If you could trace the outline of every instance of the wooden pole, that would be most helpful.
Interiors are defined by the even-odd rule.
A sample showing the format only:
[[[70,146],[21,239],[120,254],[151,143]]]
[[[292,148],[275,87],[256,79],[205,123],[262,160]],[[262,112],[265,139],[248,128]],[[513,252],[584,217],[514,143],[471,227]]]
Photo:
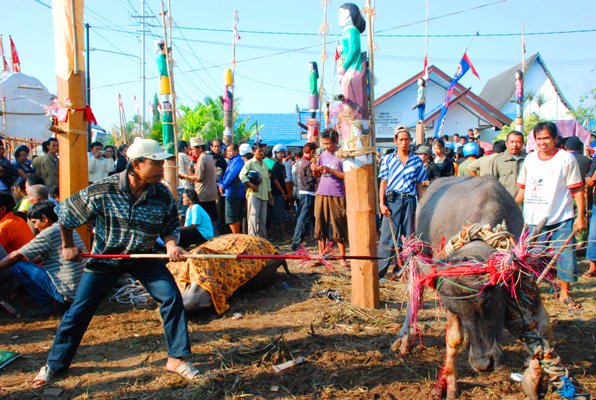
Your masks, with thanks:
[[[319,126],[324,127],[322,119],[324,112],[322,112],[325,99],[324,76],[325,78],[325,66],[327,58],[326,47],[326,41],[328,30],[327,16],[328,6],[330,0],[323,0],[322,6],[323,8],[323,23],[321,27],[321,33],[323,38],[322,45],[322,52],[320,57],[321,65],[320,81],[319,92]],[[329,128],[325,123],[325,129]]]
[[[344,163],[346,195],[346,207],[350,244],[350,254],[368,256],[377,256],[377,233],[375,216],[376,212],[376,184],[374,162],[375,164],[374,115],[374,86],[372,81],[374,74],[373,39],[373,10],[369,0],[367,0],[367,7],[363,10],[367,17],[368,32],[370,88],[369,94],[370,116],[370,137],[362,136],[363,147],[372,150],[367,154],[358,157],[365,159],[362,163],[348,161]],[[379,308],[379,280],[377,262],[372,260],[353,260],[351,264],[352,290],[352,304],[368,308]],[[352,164],[349,168],[345,166]]]
[[[83,16],[84,0],[53,0],[52,7],[54,30],[56,70],[58,99],[63,100],[69,98],[75,109],[84,109],[86,104],[84,60],[83,59]],[[87,134],[85,116],[83,111],[76,111],[67,121],[59,124],[56,130],[59,147],[59,177],[60,199],[65,199],[88,185],[87,142]],[[88,230],[84,227],[77,230],[86,245],[90,245],[90,236]]]
[[[170,86],[172,115],[172,121],[174,145],[174,158],[165,161],[165,167],[164,178],[167,183],[168,181],[168,186],[175,199],[178,199],[178,195],[177,188],[178,184],[177,145],[177,137],[178,135],[176,109],[176,96],[174,84],[173,68],[169,46],[166,22],[166,18],[163,0],[161,3],[161,9],[163,28],[164,42],[164,46]],[[168,10],[171,19],[171,9]],[[164,108],[163,112],[167,111]]]

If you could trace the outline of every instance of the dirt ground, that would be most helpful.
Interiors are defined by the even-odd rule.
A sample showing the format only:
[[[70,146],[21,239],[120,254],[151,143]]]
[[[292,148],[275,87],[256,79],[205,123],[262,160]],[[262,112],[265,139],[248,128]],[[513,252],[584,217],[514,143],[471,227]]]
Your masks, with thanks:
[[[350,304],[350,282],[349,269],[331,275],[322,267],[314,268],[290,262],[291,277],[280,270],[275,285],[266,291],[234,296],[230,302],[231,308],[221,317],[210,311],[191,316],[189,325],[193,354],[190,360],[207,375],[192,383],[164,370],[166,356],[161,323],[154,304],[141,307],[104,302],[84,338],[69,375],[51,387],[64,389],[60,398],[86,399],[428,399],[444,357],[445,310],[438,308],[435,295],[427,295],[426,309],[421,313],[422,345],[417,345],[409,356],[397,357],[390,348],[403,320],[404,285],[396,282],[381,282],[381,306],[379,310],[360,309]],[[0,310],[0,349],[20,352],[22,357],[0,370],[0,397],[7,399],[59,398],[45,389],[32,390],[30,384],[38,369],[43,365],[59,322],[57,317],[44,320],[16,319]],[[592,392],[596,394],[596,298],[596,280],[588,281],[581,279],[574,289],[574,297],[583,303],[583,312],[571,316],[544,286],[543,296],[554,330],[554,342],[559,354],[575,376]],[[527,355],[522,345],[505,333],[503,342],[506,361],[497,372],[478,375],[467,364],[467,349],[458,357],[460,399],[524,399],[519,385],[508,378],[512,372],[522,372]],[[304,356],[305,362],[279,373],[273,371],[272,366]],[[328,289],[341,293],[341,301],[312,295]],[[31,300],[21,296],[12,303],[20,309],[34,306]],[[289,252],[288,246],[282,246],[281,252]],[[549,394],[549,398],[558,398],[557,394]]]

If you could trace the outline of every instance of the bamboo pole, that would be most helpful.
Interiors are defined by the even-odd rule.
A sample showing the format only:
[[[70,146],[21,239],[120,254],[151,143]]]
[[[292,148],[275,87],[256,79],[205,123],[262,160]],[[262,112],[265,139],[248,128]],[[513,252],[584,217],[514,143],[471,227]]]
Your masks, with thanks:
[[[321,28],[323,38],[322,45],[322,52],[320,57],[321,63],[320,85],[319,88],[319,124],[322,128],[323,125],[322,120],[323,112],[322,113],[324,101],[325,95],[324,81],[325,73],[325,66],[327,58],[326,47],[326,41],[328,30],[327,16],[328,6],[330,0],[323,0],[323,24]],[[325,129],[329,128],[325,123]]]
[[[177,189],[178,185],[178,160],[177,138],[178,134],[176,108],[176,95],[174,83],[173,68],[169,46],[165,12],[164,7],[164,2],[161,0],[161,10],[163,27],[164,43],[164,49],[170,86],[172,115],[172,122],[174,146],[174,159],[169,159],[165,161],[165,167],[164,178],[167,183],[170,190],[176,200],[178,199],[178,193]],[[170,3],[168,0],[168,11],[171,20],[171,12]]]

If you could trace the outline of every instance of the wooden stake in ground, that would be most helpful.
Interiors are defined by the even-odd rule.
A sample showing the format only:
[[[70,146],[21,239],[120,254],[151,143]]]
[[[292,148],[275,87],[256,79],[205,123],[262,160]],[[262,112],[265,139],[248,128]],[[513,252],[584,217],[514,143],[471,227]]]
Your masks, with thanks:
[[[84,0],[53,0],[52,7],[57,86],[57,95],[59,102],[69,98],[72,102],[72,108],[84,110],[86,105],[85,65],[83,54],[84,33],[83,28],[83,18]],[[55,130],[59,144],[59,178],[60,198],[64,199],[84,188],[88,185],[88,175],[87,152],[88,145],[85,115],[84,111],[76,111],[68,118],[67,122],[60,123]],[[79,228],[78,232],[85,244],[89,246],[89,234],[86,228]]]
[[[373,102],[369,99],[374,99],[373,72],[373,29],[372,20],[374,12],[369,0],[363,12],[366,16],[369,29],[369,64],[370,68],[369,97],[362,100],[362,104],[353,105],[344,100],[344,115],[337,124],[341,126],[343,142],[343,146],[336,154],[343,158],[346,194],[346,209],[348,224],[350,254],[356,254],[366,256],[377,256],[376,203],[376,182],[374,170],[375,151],[374,144],[374,117]],[[351,264],[352,286],[352,303],[361,307],[378,308],[379,304],[379,281],[377,262],[372,260],[353,260]],[[348,83],[348,91],[354,85],[359,85],[358,78],[356,71],[346,71],[345,75],[354,72],[352,82]],[[365,118],[370,103],[370,121],[358,120],[358,114]],[[370,134],[364,134],[363,125],[370,123]],[[342,81],[342,93],[345,100],[349,94],[343,92],[346,81]],[[363,60],[362,72],[365,72],[366,64]]]

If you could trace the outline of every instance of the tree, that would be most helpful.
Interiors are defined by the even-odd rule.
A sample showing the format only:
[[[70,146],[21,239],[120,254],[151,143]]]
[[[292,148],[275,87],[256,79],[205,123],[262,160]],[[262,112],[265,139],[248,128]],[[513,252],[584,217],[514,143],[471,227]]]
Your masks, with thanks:
[[[580,124],[584,125],[596,120],[596,88],[594,88],[587,94],[583,94],[580,98],[579,105],[576,110],[569,111],[569,114],[573,116]]]
[[[540,117],[538,113],[530,113],[524,117],[523,122],[523,127],[524,141],[527,142],[527,136],[533,129],[536,124],[545,120]],[[505,140],[508,134],[515,129],[515,124],[514,122],[510,125],[504,125],[501,130],[499,134],[495,136],[494,140]]]
[[[538,107],[538,115],[540,115],[540,111],[542,106],[547,102],[549,101],[543,93],[539,92],[534,97],[534,101]]]
[[[178,106],[182,115],[178,120],[181,133],[181,138],[188,141],[193,137],[201,136],[206,141],[214,139],[223,139],[223,133],[224,129],[223,120],[224,113],[222,103],[207,96],[203,103],[199,103],[193,108],[184,105]],[[262,129],[263,125],[259,126],[257,121],[247,127],[249,117],[238,123],[234,131],[234,139],[235,143],[243,142],[248,140],[256,133],[257,129]],[[238,115],[236,110],[235,117],[235,121]]]
[[[532,113],[532,102],[533,102],[536,95],[536,93],[530,90],[529,90],[525,93],[524,98],[524,102],[527,102],[529,106],[529,113]]]

